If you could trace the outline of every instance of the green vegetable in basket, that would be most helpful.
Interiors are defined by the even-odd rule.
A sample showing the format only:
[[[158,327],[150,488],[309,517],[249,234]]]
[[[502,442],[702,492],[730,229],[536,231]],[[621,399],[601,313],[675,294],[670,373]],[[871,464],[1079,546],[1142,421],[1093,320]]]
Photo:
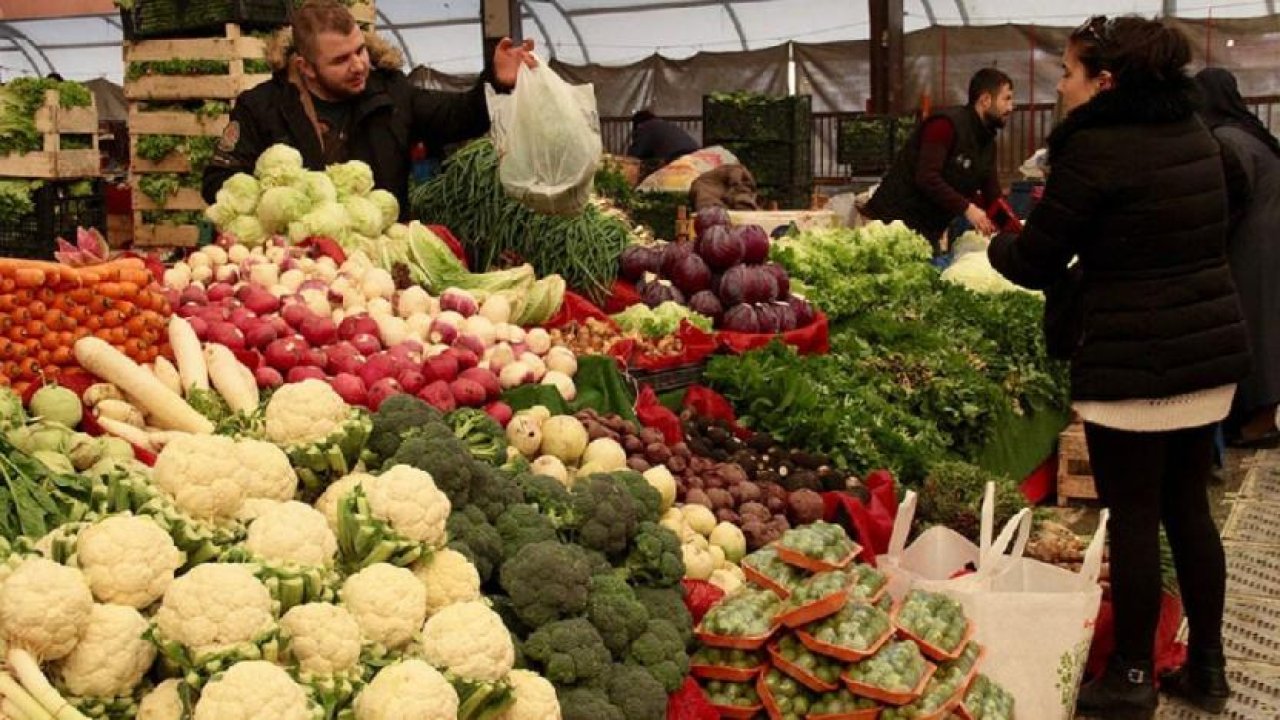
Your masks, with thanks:
[[[988,676],[980,674],[974,680],[963,701],[966,709],[974,720],[1012,720],[1015,715],[1015,705],[1013,696],[1005,689],[994,682]]]
[[[824,599],[850,587],[853,580],[851,574],[841,571],[830,571],[816,574],[807,579],[794,588],[788,600],[788,609],[795,609]]]
[[[754,682],[740,683],[717,681],[712,680],[704,683],[704,689],[710,702],[715,705],[738,707],[752,707],[761,704]]]
[[[794,588],[808,576],[807,571],[789,564],[779,559],[775,546],[767,546],[743,557],[741,561],[742,565],[747,566],[763,575],[789,591]]]
[[[912,590],[905,599],[897,617],[898,625],[917,638],[932,646],[948,652],[958,647],[964,636],[967,626],[967,622],[960,604],[946,595],[918,590]]]
[[[776,668],[770,668],[765,675],[765,682],[770,694],[779,712],[784,718],[791,717],[798,717],[802,718],[809,713],[815,698],[813,694],[802,685]]]
[[[889,643],[874,655],[849,667],[846,674],[850,680],[889,692],[906,693],[913,691],[920,681],[927,669],[926,661],[915,643],[908,640]]]
[[[890,618],[886,612],[878,608],[859,601],[850,600],[839,612],[809,625],[805,630],[818,641],[854,651],[866,651],[890,629]]]
[[[786,661],[800,670],[813,676],[826,685],[837,685],[843,668],[840,662],[812,652],[791,633],[782,637],[778,643],[777,651]]]
[[[872,700],[854,695],[845,688],[819,695],[810,707],[810,716],[818,716],[842,714],[848,714],[875,708],[879,705]]]
[[[781,608],[781,602],[775,594],[767,590],[744,587],[726,597],[707,612],[702,621],[704,630],[717,635],[737,637],[752,637],[766,634],[771,630],[775,617]]]
[[[716,667],[725,667],[739,669],[754,669],[766,663],[766,657],[762,651],[746,651],[738,649],[719,648],[707,646],[700,646],[690,659],[691,664]]]
[[[850,592],[852,596],[861,599],[869,599],[876,596],[888,583],[888,579],[883,572],[874,567],[864,564],[856,564],[847,571],[854,576],[854,582]]]
[[[677,331],[682,320],[687,320],[695,326],[707,332],[712,331],[712,323],[711,319],[673,301],[666,301],[651,309],[647,305],[640,303],[631,306],[621,313],[614,314],[612,318],[623,331],[639,333],[648,338],[666,337],[673,334]]]
[[[848,556],[854,548],[854,543],[840,525],[819,521],[808,525],[787,530],[779,541],[781,547],[800,553],[812,559],[832,564],[838,563]]]

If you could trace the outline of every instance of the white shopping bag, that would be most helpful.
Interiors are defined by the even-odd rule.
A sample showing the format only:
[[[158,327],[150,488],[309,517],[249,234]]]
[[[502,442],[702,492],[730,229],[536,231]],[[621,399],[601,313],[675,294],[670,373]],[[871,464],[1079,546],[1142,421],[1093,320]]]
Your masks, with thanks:
[[[595,173],[604,153],[593,85],[569,85],[539,58],[536,68],[520,66],[515,90],[504,96],[487,87],[487,98],[494,144],[499,156],[499,179],[509,196],[534,210],[546,214],[577,214],[589,200]]]
[[[1102,510],[1098,529],[1086,551],[1080,572],[1074,572],[1022,556],[1032,520],[1030,510],[1024,510],[1012,519],[979,560],[977,572],[954,580],[941,590],[958,600],[976,629],[974,639],[987,650],[982,671],[1011,692],[1015,698],[1017,717],[1040,720],[1070,720],[1074,715],[1075,699],[1088,654],[1101,597],[1099,578],[1109,512]]]

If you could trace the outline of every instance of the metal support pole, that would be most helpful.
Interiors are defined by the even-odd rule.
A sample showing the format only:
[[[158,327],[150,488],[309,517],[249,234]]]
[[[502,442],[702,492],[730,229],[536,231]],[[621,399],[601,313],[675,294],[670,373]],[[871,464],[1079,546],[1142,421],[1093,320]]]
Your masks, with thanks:
[[[522,33],[520,0],[482,0],[480,5],[483,45],[484,68],[491,74],[494,50],[502,38],[509,37],[516,42],[522,41],[523,37]]]
[[[876,113],[900,113],[904,111],[903,82],[904,49],[903,26],[903,0],[868,0],[870,22],[871,106],[869,110]]]

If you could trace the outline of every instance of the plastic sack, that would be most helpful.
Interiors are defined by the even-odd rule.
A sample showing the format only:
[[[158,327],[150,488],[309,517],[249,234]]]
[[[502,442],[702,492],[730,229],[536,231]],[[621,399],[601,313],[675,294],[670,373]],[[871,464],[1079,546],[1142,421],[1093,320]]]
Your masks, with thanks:
[[[499,158],[499,179],[509,196],[537,212],[548,214],[577,214],[589,200],[593,179],[603,152],[593,85],[569,85],[539,58],[534,68],[521,64],[515,89],[508,95],[499,94],[490,87],[486,89],[493,139]]]
[[[721,146],[713,146],[682,156],[646,177],[636,188],[637,192],[663,192],[688,193],[694,181],[702,175],[724,165],[739,164],[739,160],[733,153]]]

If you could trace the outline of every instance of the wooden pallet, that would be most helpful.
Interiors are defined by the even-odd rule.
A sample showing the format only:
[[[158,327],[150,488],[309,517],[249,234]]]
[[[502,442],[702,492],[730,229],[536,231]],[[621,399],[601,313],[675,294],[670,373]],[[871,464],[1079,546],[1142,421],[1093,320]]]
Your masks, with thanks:
[[[1057,497],[1059,506],[1065,506],[1072,500],[1094,500],[1098,498],[1092,474],[1083,426],[1080,422],[1074,422],[1059,434],[1059,450],[1057,480]]]
[[[133,247],[164,248],[181,248],[194,247],[198,241],[201,233],[197,226],[189,225],[141,224],[139,216],[135,214],[135,223],[133,231]]]
[[[264,59],[266,55],[266,43],[263,39],[243,36],[238,24],[227,24],[223,37],[191,39],[161,39],[124,43],[124,56],[126,67],[133,62],[158,61],[178,59],[226,61],[229,67],[227,75],[179,76],[153,75],[126,81],[124,88],[126,98],[130,100],[175,101],[198,99],[233,99],[243,92],[269,79],[270,74],[245,74],[244,60]]]
[[[43,135],[43,149],[25,154],[0,155],[0,177],[13,177],[39,179],[70,179],[100,176],[101,160],[98,147],[99,126],[96,105],[92,104],[88,107],[60,108],[59,93],[54,90],[46,91],[44,102],[35,115],[36,130]],[[89,135],[92,143],[91,148],[79,150],[61,150],[62,135]]]

